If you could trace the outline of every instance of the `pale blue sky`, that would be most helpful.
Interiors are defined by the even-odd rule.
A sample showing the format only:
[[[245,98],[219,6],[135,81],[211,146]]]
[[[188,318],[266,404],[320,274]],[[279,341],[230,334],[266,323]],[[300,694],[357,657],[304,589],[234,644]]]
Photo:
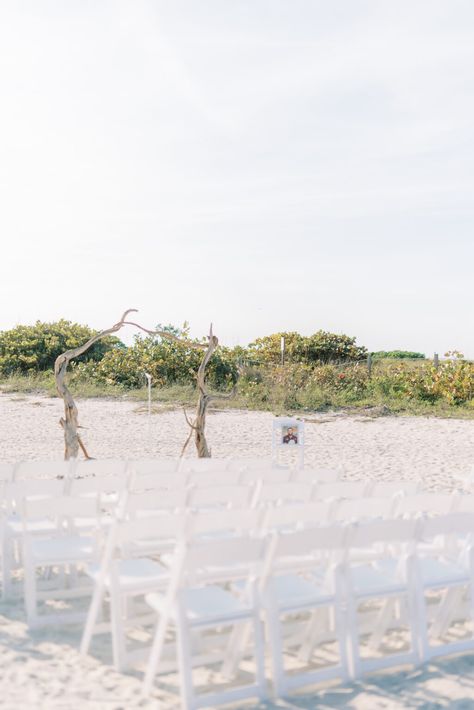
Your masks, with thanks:
[[[354,335],[370,349],[461,350],[474,359],[472,312],[474,145],[474,4],[468,0],[172,0],[0,0],[0,300],[0,330],[21,323],[64,317],[98,327],[110,326],[126,307],[138,307],[143,324],[190,321],[193,335],[203,335],[211,319],[222,342],[230,345],[283,329],[310,333],[320,328]]]

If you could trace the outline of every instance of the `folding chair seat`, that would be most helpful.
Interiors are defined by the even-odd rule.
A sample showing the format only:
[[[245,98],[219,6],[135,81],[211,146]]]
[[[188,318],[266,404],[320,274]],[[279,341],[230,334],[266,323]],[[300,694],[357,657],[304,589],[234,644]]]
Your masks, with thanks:
[[[137,556],[137,549],[156,549],[166,544],[168,550],[184,539],[186,528],[185,517],[172,514],[163,514],[158,516],[128,520],[117,518],[109,530],[103,554],[100,563],[87,567],[86,572],[94,582],[94,590],[81,643],[80,651],[82,655],[88,653],[93,635],[103,633],[112,633],[113,664],[117,670],[123,670],[144,657],[144,650],[139,648],[137,652],[127,647],[127,629],[134,626],[146,626],[154,617],[147,606],[145,610],[138,604],[148,592],[168,587],[170,576],[168,568],[159,561],[151,558],[146,552],[141,556]],[[108,601],[110,609],[110,623],[98,623],[101,607],[104,601]]]
[[[156,674],[160,671],[167,635],[174,631],[176,641],[182,706],[190,710],[201,707],[213,707],[254,697],[263,699],[266,695],[266,685],[264,671],[264,646],[257,587],[257,581],[266,558],[267,542],[261,538],[244,536],[224,539],[189,541],[177,557],[170,584],[166,591],[148,594],[146,600],[159,617],[145,676],[145,692],[150,693]],[[255,662],[255,681],[236,685],[238,666],[234,671],[234,681],[231,688],[220,688],[212,693],[200,693],[194,684],[193,667],[197,665],[222,665],[231,651],[238,645],[242,657],[254,656]],[[229,590],[228,581],[238,576],[245,582],[239,595]],[[250,648],[250,631],[253,643]],[[206,637],[211,643],[206,645]]]
[[[38,600],[70,599],[90,594],[91,590],[90,585],[80,586],[79,573],[84,565],[98,558],[100,541],[100,529],[97,521],[97,529],[86,535],[79,534],[74,525],[75,518],[99,519],[98,498],[74,498],[68,495],[35,500],[26,499],[23,503],[22,519],[24,524],[23,537],[24,589],[25,602],[28,624],[31,627],[53,623],[75,623],[85,615],[72,612],[64,614],[50,613],[40,613],[38,609]],[[49,518],[53,525],[53,529],[41,537],[31,534],[28,522]],[[37,573],[37,569],[50,570],[46,589],[41,589]],[[58,570],[69,570],[70,574],[66,577]]]
[[[367,672],[409,663],[415,664],[419,663],[417,612],[413,548],[417,539],[417,520],[391,519],[360,523],[352,526],[346,558],[346,571],[345,578],[349,636],[350,642],[351,676],[357,678]],[[383,654],[383,649],[391,640],[390,630],[408,626],[409,636],[408,649],[389,651]],[[376,547],[373,561],[362,561],[357,559],[359,550]],[[365,603],[377,600],[385,600],[377,611],[364,609]],[[363,644],[361,636],[368,637],[368,643]]]
[[[286,505],[293,503],[298,503],[303,504],[308,503],[312,498],[314,488],[311,484],[305,483],[297,483],[291,481],[288,483],[277,484],[271,483],[263,483],[255,489],[254,505],[267,505],[271,504]]]
[[[339,524],[310,528],[300,531],[279,534],[274,541],[270,571],[262,592],[272,661],[272,674],[277,697],[284,697],[291,691],[312,684],[335,678],[347,679],[348,675],[345,620],[343,613],[343,581],[341,568],[348,530],[346,526]],[[335,662],[321,663],[321,654],[336,656]]]
[[[460,537],[462,543],[458,546],[447,543],[436,552],[435,546],[428,553],[426,547],[418,543],[416,558],[418,584],[417,591],[420,646],[420,651],[423,661],[439,656],[474,650],[474,551],[473,547],[474,531],[474,514],[467,512],[456,512],[447,515],[424,519],[421,523],[422,527],[420,541],[426,542],[441,536],[447,538]],[[470,625],[470,632],[466,634],[466,624]],[[453,623],[459,625],[454,630],[450,629]],[[465,630],[458,628],[462,621]]]
[[[366,481],[340,481],[333,483],[322,483],[316,484],[315,488],[314,499],[321,500],[332,498],[340,499],[351,498],[356,498],[360,499],[367,497],[370,486],[370,482]]]
[[[294,472],[292,480],[300,482],[317,483],[323,484],[328,483],[335,483],[341,479],[341,471],[336,469],[322,468],[310,468],[308,469],[301,469]]]

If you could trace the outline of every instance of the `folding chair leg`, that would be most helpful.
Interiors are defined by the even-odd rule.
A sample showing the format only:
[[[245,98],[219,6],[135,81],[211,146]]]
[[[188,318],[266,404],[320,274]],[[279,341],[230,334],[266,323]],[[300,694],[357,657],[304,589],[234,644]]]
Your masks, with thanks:
[[[357,600],[355,600],[351,594],[347,594],[347,606],[346,610],[347,616],[347,638],[349,649],[349,677],[354,680],[360,677],[361,673],[361,668],[359,642],[359,633],[357,613]]]
[[[254,615],[253,625],[254,629],[255,662],[256,666],[256,680],[259,691],[259,698],[264,701],[267,697],[267,685],[265,673],[265,643],[264,636],[263,625],[258,610]]]
[[[187,620],[183,606],[178,598],[176,617],[177,649],[179,670],[181,682],[181,689],[182,695],[181,700],[183,710],[191,710],[195,707],[194,702],[194,693],[192,673],[192,660],[190,646],[190,637]]]
[[[431,629],[433,636],[439,637],[445,633],[452,619],[452,610],[456,608],[462,599],[463,593],[462,589],[457,587],[447,589],[439,605],[436,618],[433,622]]]
[[[321,607],[313,611],[307,628],[305,634],[305,639],[300,648],[298,654],[298,658],[301,662],[308,663],[310,658],[317,643],[318,632],[323,628],[327,627],[327,610]]]
[[[25,605],[28,627],[33,627],[38,618],[37,603],[36,568],[31,566],[30,564],[25,564],[24,577],[24,591]]]
[[[119,671],[124,671],[126,663],[126,642],[122,611],[122,601],[119,593],[117,589],[111,586],[110,593],[110,611],[112,630],[112,643],[114,667]]]
[[[237,671],[237,668],[247,647],[253,625],[249,622],[242,625],[235,625],[231,632],[229,640],[226,647],[225,656],[221,669],[222,675],[229,679],[234,677]]]
[[[146,696],[150,695],[152,689],[153,683],[163,650],[168,624],[168,615],[160,615],[160,617],[156,627],[152,646],[145,674],[143,691]]]
[[[287,690],[287,685],[285,681],[285,673],[283,657],[282,628],[278,609],[272,605],[271,607],[267,607],[267,620],[268,638],[271,649],[271,657],[273,681],[276,693],[278,697],[284,697]]]
[[[390,620],[393,618],[397,601],[393,598],[386,599],[374,622],[374,632],[371,634],[368,645],[371,650],[377,650],[380,646],[383,637],[389,625]]]
[[[94,631],[94,628],[100,615],[105,590],[103,586],[96,585],[93,594],[86,620],[85,626],[80,646],[80,654],[85,655],[88,653]]]

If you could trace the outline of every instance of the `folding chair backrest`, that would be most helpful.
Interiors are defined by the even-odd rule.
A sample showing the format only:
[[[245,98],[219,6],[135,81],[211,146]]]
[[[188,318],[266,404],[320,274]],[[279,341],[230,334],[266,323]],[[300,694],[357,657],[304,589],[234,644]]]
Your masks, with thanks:
[[[14,478],[16,465],[11,463],[6,463],[0,462],[0,481],[11,482]]]
[[[364,498],[349,498],[335,501],[333,512],[333,516],[334,520],[350,522],[348,521],[358,520],[384,518],[389,518],[394,516],[396,510],[397,498],[378,498],[366,497]]]
[[[325,483],[335,483],[340,480],[341,472],[336,469],[322,468],[314,468],[310,469],[302,469],[298,470],[294,473],[293,480],[301,482],[316,483],[324,484]]]
[[[451,494],[455,500],[453,507],[449,512],[453,511],[460,512],[469,512],[474,513],[474,495],[470,494],[463,495]]]
[[[277,470],[288,470],[288,467],[284,466],[276,466],[271,459],[259,458],[252,458],[244,459],[234,458],[229,460],[228,466],[228,470],[236,470],[240,472],[255,472],[258,479],[258,474],[267,471],[276,469]]]
[[[368,487],[369,485],[367,481],[340,481],[335,483],[322,483],[316,485],[315,499],[323,499],[334,498],[338,499],[351,498],[363,498],[367,493]]]
[[[379,520],[355,524],[351,527],[349,542],[352,547],[361,548],[368,548],[375,544],[408,543],[414,543],[417,539],[419,524],[417,520],[413,519],[398,519]]]
[[[192,472],[196,473],[203,472],[225,472],[228,466],[228,459],[206,458],[200,458],[198,459],[182,459],[179,470],[188,473]]]
[[[291,482],[279,484],[267,483],[263,483],[258,491],[257,504],[277,503],[286,504],[293,502],[307,503],[311,500],[313,489],[312,484],[306,483]]]
[[[67,483],[67,479],[62,479],[53,478],[49,479],[36,479],[16,480],[9,484],[5,484],[4,492],[7,512],[11,514],[16,511],[20,513],[23,500],[28,499],[50,499],[50,498],[64,495]]]
[[[449,514],[430,518],[426,518],[421,521],[421,537],[424,539],[430,539],[440,535],[461,535],[474,534],[474,515],[469,512],[455,512]]]
[[[313,501],[313,502],[294,505],[284,505],[276,507],[271,506],[265,509],[264,517],[262,523],[262,528],[268,531],[288,528],[293,529],[300,527],[307,527],[323,525],[329,522],[332,517],[333,501]]]
[[[115,475],[119,476],[121,475],[125,476],[128,468],[128,461],[123,459],[90,459],[88,460],[81,460],[76,463],[75,472],[75,477],[100,476]]]
[[[260,480],[268,484],[284,484],[289,482],[292,478],[292,473],[290,469],[267,468],[269,469],[253,470],[245,470],[236,474],[240,476],[240,481],[243,483],[253,483]]]
[[[121,475],[108,475],[99,477],[75,478],[70,482],[69,493],[74,496],[79,496],[92,494],[111,493],[121,493],[127,488],[127,480],[125,476]]]
[[[397,496],[396,501],[396,515],[413,515],[419,513],[432,513],[440,515],[444,515],[450,513],[454,508],[459,509],[457,505],[459,498],[456,494],[425,493],[416,495],[407,495]]]
[[[190,537],[194,537],[214,535],[226,535],[230,534],[234,535],[255,532],[259,530],[262,514],[261,510],[249,508],[239,509],[214,510],[199,511],[190,514],[189,521],[189,533]]]
[[[178,471],[178,468],[180,463],[180,459],[135,459],[129,461],[129,468],[137,475],[170,474]]]
[[[307,555],[313,552],[326,550],[329,551],[344,548],[349,532],[350,527],[340,524],[330,525],[310,528],[298,531],[285,533],[278,535],[275,550],[275,555],[286,557]]]
[[[178,472],[158,472],[152,473],[133,474],[130,481],[130,490],[135,491],[141,491],[161,489],[173,489],[184,488],[187,484],[187,477],[185,474]]]
[[[420,485],[417,481],[406,481],[401,480],[397,481],[385,481],[373,482],[370,489],[370,494],[374,497],[391,497],[399,493],[406,495],[414,495],[419,491]]]
[[[25,520],[60,519],[91,518],[98,518],[99,511],[98,498],[94,497],[88,498],[84,497],[62,496],[34,499],[24,499],[22,507],[22,514]]]
[[[203,486],[226,485],[238,485],[241,474],[237,471],[218,470],[220,471],[215,471],[191,472],[187,474],[187,480],[189,485]]]
[[[166,539],[179,539],[183,537],[186,531],[186,519],[184,515],[177,515],[173,513],[165,513],[160,515],[130,520],[125,520],[117,521],[115,530],[112,533],[118,546],[124,546],[145,540],[151,540],[158,541]]]
[[[249,505],[253,492],[251,487],[242,485],[224,485],[220,486],[195,487],[190,490],[188,502],[188,507],[197,509],[206,507],[219,506],[236,507],[243,508]]]
[[[185,570],[187,579],[192,582],[214,581],[257,576],[265,559],[268,543],[264,538],[245,536],[239,536],[215,540],[198,540],[188,543],[186,551]]]
[[[155,490],[136,493],[132,492],[127,495],[125,501],[125,513],[132,517],[136,516],[140,516],[140,512],[148,514],[153,513],[159,514],[165,511],[184,509],[187,504],[188,490],[182,487],[171,490]]]
[[[66,478],[71,475],[75,468],[76,462],[72,460],[67,461],[61,460],[54,460],[52,461],[20,461],[17,465],[15,475],[16,480],[22,479],[27,480],[35,478],[49,479],[60,478]]]

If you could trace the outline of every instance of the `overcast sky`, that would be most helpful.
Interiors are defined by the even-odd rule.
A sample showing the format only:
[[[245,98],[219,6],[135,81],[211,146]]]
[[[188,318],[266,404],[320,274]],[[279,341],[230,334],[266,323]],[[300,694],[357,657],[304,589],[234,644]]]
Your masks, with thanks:
[[[54,0],[0,0],[0,328],[63,317],[100,328],[114,323],[126,307],[137,307],[143,324],[190,321],[192,335],[203,335],[211,319],[222,342],[231,345],[280,330],[297,330],[306,334],[322,329],[353,335],[370,349],[461,350],[474,359],[473,299],[474,223],[474,3],[469,0]]]

